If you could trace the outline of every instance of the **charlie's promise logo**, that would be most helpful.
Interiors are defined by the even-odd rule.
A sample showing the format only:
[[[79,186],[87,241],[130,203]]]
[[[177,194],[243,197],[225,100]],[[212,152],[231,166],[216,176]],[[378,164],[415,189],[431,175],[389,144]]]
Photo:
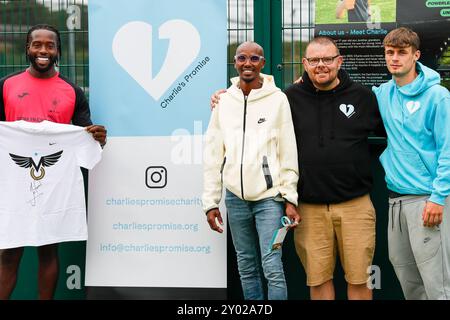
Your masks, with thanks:
[[[31,157],[27,157],[11,154],[9,154],[12,160],[19,166],[23,168],[31,168],[30,173],[31,177],[35,180],[41,180],[45,176],[45,172],[44,167],[49,167],[57,163],[61,156],[63,149],[61,151],[48,155],[41,157],[37,165],[36,165],[34,161]],[[35,173],[39,173],[38,177]]]
[[[169,40],[168,50],[164,60],[163,64],[158,73],[154,72],[153,63],[153,32],[154,26],[142,21],[131,21],[121,27],[117,32],[114,37],[112,45],[112,52],[115,59],[120,66],[152,97],[157,101],[197,57],[201,47],[201,39],[198,30],[189,22],[185,20],[176,19],[164,22],[158,29],[158,33],[159,39]]]

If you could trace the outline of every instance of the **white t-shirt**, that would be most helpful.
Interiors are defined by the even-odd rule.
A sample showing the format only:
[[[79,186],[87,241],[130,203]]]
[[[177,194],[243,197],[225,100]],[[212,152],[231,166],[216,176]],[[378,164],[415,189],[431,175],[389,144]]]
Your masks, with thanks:
[[[83,179],[80,167],[91,169],[100,161],[102,150],[99,143],[82,127],[45,121],[38,123],[18,121],[14,122],[0,122],[0,249],[28,246],[40,246],[48,244],[69,241],[87,240],[86,210]]]

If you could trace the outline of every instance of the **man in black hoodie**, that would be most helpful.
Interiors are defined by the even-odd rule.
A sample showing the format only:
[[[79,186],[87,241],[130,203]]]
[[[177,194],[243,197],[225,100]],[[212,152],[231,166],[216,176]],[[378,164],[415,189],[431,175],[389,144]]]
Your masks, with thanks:
[[[368,89],[352,81],[342,68],[343,59],[334,41],[326,37],[316,37],[308,44],[302,61],[305,69],[301,83],[290,86],[285,92],[290,102],[297,142],[300,177],[298,187],[299,203],[298,210],[302,217],[302,221],[296,229],[294,238],[297,252],[305,269],[312,299],[334,299],[335,295],[332,278],[338,251],[348,285],[348,299],[372,299],[372,292],[367,285],[368,277],[368,269],[372,263],[375,246],[375,212],[369,194],[372,184],[368,138],[372,131],[380,135],[385,135],[375,95]]]

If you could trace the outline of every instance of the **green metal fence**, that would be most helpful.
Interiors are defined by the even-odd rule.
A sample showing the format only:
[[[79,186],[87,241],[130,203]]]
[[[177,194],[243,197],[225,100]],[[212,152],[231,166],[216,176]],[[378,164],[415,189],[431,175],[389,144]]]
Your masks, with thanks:
[[[301,62],[301,58],[303,55],[306,44],[314,35],[314,1],[290,0],[282,0],[282,20],[281,24],[282,32],[282,47],[283,53],[282,57],[283,75],[283,88],[290,84],[295,80],[299,78],[303,71],[303,66]]]
[[[0,77],[24,69],[27,65],[25,50],[26,35],[29,28],[34,25],[40,23],[45,23],[53,25],[58,28],[61,34],[62,53],[61,60],[59,65],[61,73],[68,77],[83,88],[88,88],[88,38],[87,1],[81,0],[72,1],[64,0],[54,1],[48,0],[16,0],[12,1],[0,0]]]
[[[254,36],[255,40],[263,46],[265,50],[266,60],[266,66],[264,71],[273,75],[278,85],[283,88],[289,86],[294,80],[299,78],[303,71],[303,67],[301,60],[306,43],[314,36],[314,0],[254,0],[255,33]]]

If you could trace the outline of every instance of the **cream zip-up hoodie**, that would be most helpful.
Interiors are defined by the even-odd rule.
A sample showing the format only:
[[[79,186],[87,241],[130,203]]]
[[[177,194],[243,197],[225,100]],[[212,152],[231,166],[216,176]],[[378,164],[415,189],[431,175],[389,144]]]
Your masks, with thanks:
[[[202,198],[204,212],[218,207],[221,199],[223,186],[241,199],[249,201],[255,201],[280,195],[290,203],[297,205],[297,198],[298,166],[296,142],[289,103],[284,93],[276,87],[272,76],[260,74],[264,82],[261,88],[252,90],[248,96],[244,97],[242,90],[238,87],[239,81],[238,77],[231,79],[232,84],[225,93],[221,94],[219,103],[213,110],[207,132],[204,153],[204,190]]]

